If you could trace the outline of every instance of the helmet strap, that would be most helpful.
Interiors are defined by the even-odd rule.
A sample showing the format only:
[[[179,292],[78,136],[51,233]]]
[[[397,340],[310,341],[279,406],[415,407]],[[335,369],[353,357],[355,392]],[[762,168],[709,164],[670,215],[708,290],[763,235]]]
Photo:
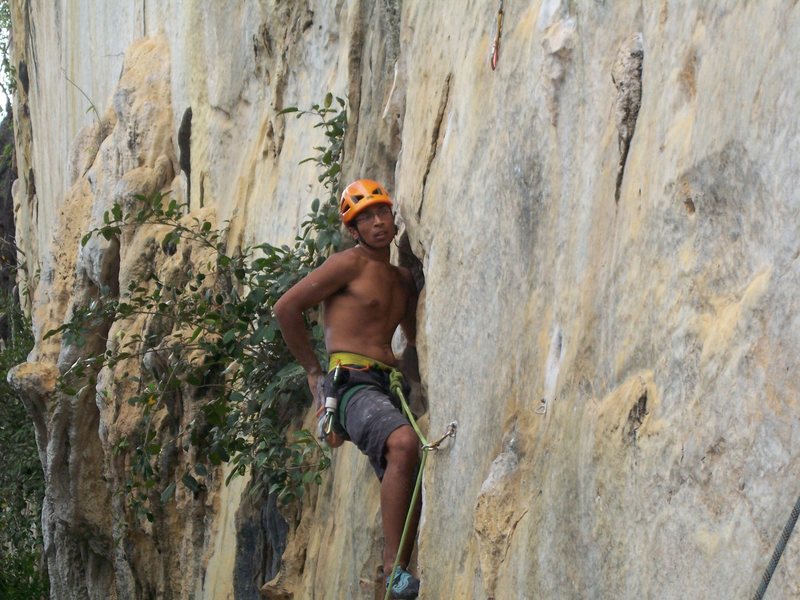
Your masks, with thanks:
[[[368,248],[372,250],[376,250],[378,249],[371,245],[361,238],[360,234],[356,239],[356,241],[358,244]]]

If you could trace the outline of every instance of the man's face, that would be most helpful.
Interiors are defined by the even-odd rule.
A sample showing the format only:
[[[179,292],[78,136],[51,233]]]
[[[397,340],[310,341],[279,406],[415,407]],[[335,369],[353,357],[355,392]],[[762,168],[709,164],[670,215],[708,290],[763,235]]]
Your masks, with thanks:
[[[379,204],[368,208],[357,215],[353,221],[354,237],[356,233],[370,246],[380,247],[389,244],[394,237],[395,229],[392,208],[387,204]]]

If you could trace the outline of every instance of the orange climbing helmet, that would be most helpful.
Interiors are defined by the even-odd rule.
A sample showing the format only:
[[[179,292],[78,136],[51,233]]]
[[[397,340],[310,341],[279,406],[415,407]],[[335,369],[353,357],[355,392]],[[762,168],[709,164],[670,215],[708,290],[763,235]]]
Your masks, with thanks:
[[[385,204],[392,206],[392,201],[385,189],[381,184],[373,180],[365,179],[361,179],[355,181],[347,186],[342,193],[340,203],[340,212],[342,220],[345,224],[349,224],[362,211],[371,206],[378,204]]]

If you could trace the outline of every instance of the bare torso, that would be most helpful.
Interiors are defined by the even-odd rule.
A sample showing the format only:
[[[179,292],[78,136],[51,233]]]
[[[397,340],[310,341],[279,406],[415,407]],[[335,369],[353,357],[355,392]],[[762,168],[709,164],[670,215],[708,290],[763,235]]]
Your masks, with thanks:
[[[391,365],[397,363],[391,348],[391,340],[396,328],[408,313],[413,293],[413,282],[408,270],[366,256],[358,246],[345,251],[347,262],[351,264],[357,274],[346,285],[329,296],[323,301],[325,341],[329,353],[340,351],[354,352]]]
[[[314,306],[322,303],[326,347],[329,353],[343,351],[359,354],[395,366],[396,362],[391,346],[392,335],[399,324],[402,328],[411,347],[415,344],[416,323],[415,318],[417,294],[411,274],[407,269],[391,265],[389,247],[394,235],[391,218],[380,219],[375,217],[370,226],[361,226],[361,235],[366,237],[365,244],[332,255],[320,266],[287,291],[274,305],[274,311],[287,346],[306,371],[309,379],[309,385],[317,398],[323,368],[319,363],[306,328],[304,312]]]

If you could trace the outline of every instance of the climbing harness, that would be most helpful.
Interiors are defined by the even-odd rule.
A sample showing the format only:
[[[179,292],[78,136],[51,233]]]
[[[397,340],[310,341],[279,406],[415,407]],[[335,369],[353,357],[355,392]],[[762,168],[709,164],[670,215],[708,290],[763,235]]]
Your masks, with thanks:
[[[500,0],[496,20],[496,24],[495,35],[491,46],[490,55],[490,63],[492,70],[496,69],[499,60],[500,50],[500,44],[502,33],[504,10],[503,5],[505,0]]]
[[[373,367],[387,372],[391,371],[393,367],[382,362],[359,354],[348,352],[335,352],[330,355],[328,370],[333,370],[340,365],[349,371],[366,371]]]
[[[791,535],[800,514],[800,496],[796,502],[774,550],[769,564],[762,577],[761,583],[752,600],[762,600],[779,561]]]
[[[403,390],[403,374],[398,370],[393,368],[390,374],[390,390],[399,399],[402,409],[422,444],[422,455],[408,512],[405,521],[396,557],[386,588],[384,600],[389,600],[391,588],[398,570],[401,552],[405,545],[406,539],[421,486],[423,472],[429,450],[440,450],[440,445],[446,438],[455,438],[458,426],[456,421],[450,422],[443,436],[434,442],[429,442],[419,428],[406,400]]]
[[[349,399],[356,390],[365,385],[380,385],[370,374],[372,368],[387,374],[393,369],[389,365],[361,355],[347,352],[335,352],[330,357],[327,375],[324,382],[324,393],[325,403],[318,410],[316,415],[318,419],[318,437],[332,448],[337,448],[350,438],[343,426],[345,410]],[[343,394],[341,385],[349,383],[348,389]]]

